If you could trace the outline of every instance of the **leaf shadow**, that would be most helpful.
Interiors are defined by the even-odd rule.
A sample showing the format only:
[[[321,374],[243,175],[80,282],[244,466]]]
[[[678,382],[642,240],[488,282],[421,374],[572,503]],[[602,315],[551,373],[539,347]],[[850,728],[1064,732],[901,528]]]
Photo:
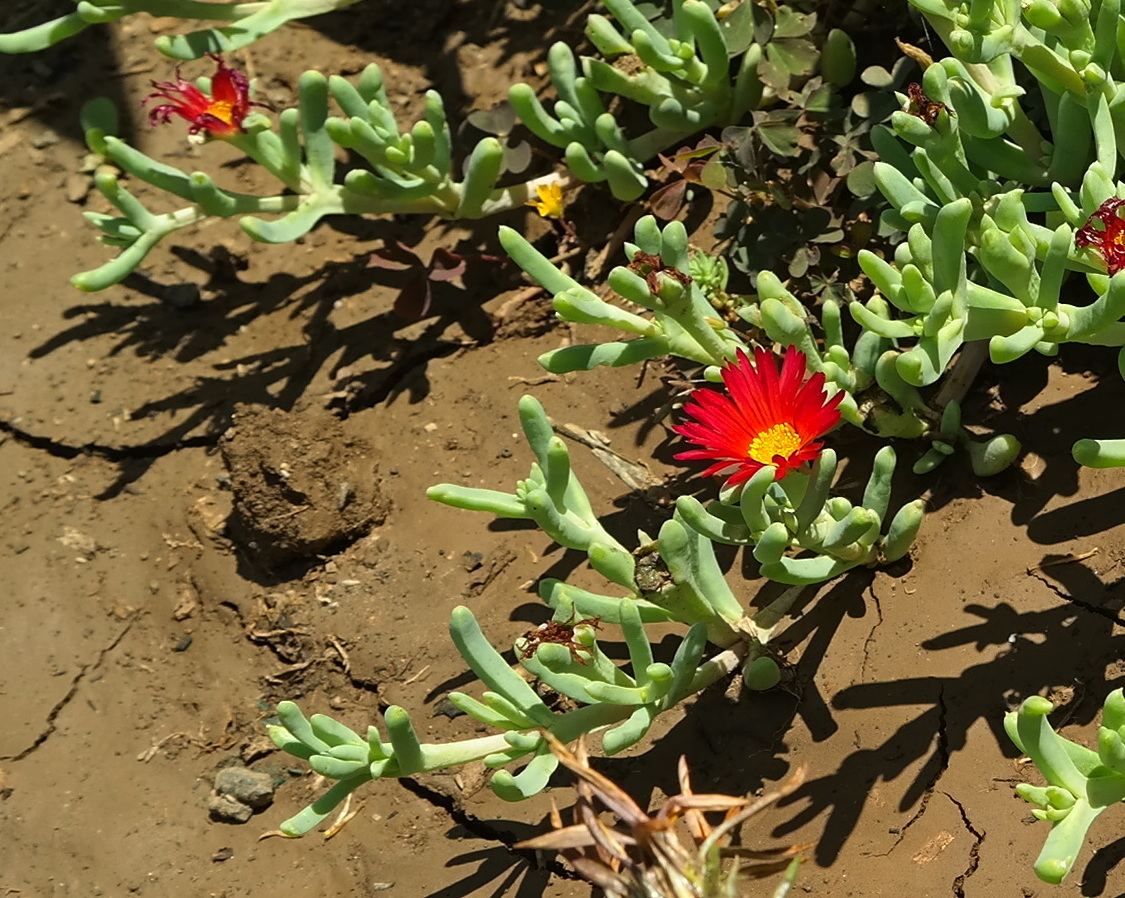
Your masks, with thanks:
[[[545,894],[551,875],[551,870],[534,862],[535,853],[514,850],[506,844],[499,844],[492,847],[468,851],[449,860],[445,867],[468,867],[475,864],[475,869],[457,882],[427,893],[426,898],[463,898],[479,894],[497,898],[508,895],[512,898],[537,898]],[[446,835],[448,839],[463,839],[468,835],[464,827],[456,825]],[[534,832],[533,828],[520,825],[526,831],[522,837],[530,837]]]
[[[120,62],[111,31],[106,27],[94,25],[81,33],[45,50],[30,53],[0,54],[0,102],[10,110],[27,110],[27,114],[52,131],[81,146],[86,144],[79,118],[81,105],[95,96],[107,96],[119,110],[124,110],[121,135],[131,138],[137,123],[129,112],[123,88],[125,73],[120,71]],[[74,3],[69,0],[36,0],[28,3],[7,3],[0,11],[0,33],[8,33],[36,26],[74,12]],[[5,127],[18,120],[10,114]]]
[[[1125,651],[1125,635],[1114,635],[1115,618],[1067,603],[1041,611],[1021,612],[1003,601],[994,606],[968,604],[964,610],[980,621],[922,642],[921,649],[933,651],[973,644],[979,651],[991,646],[1002,648],[1001,654],[947,677],[924,676],[845,687],[832,698],[832,709],[868,709],[912,705],[929,706],[875,747],[860,748],[845,757],[836,770],[809,782],[781,803],[786,806],[804,802],[804,806],[776,831],[780,836],[807,824],[822,814],[829,815],[815,853],[818,864],[827,866],[835,860],[854,829],[875,784],[894,781],[918,760],[924,762],[898,802],[901,812],[915,806],[947,769],[951,757],[965,747],[969,730],[979,719],[986,722],[1002,754],[1013,758],[1018,752],[1003,732],[1003,714],[1025,698],[1053,686],[1079,680],[1091,696],[1104,696],[1111,688],[1105,675],[1105,663]],[[1092,719],[1099,705],[1077,701],[1059,711],[1082,724]],[[1081,644],[1084,648],[1081,658],[1058,650],[1058,645]]]
[[[414,404],[430,393],[426,369],[428,361],[461,348],[464,339],[450,336],[450,329],[468,314],[485,315],[474,298],[436,303],[433,316],[421,323],[405,321],[391,312],[389,299],[376,281],[377,271],[367,268],[365,257],[339,262],[331,261],[304,277],[279,272],[256,284],[240,280],[225,262],[210,266],[209,300],[176,309],[164,301],[162,285],[137,279],[133,283],[148,301],[121,303],[109,298],[70,307],[63,316],[73,323],[31,349],[29,358],[43,358],[69,345],[109,338],[108,357],[130,353],[144,359],[170,358],[195,374],[188,385],[166,395],[147,398],[129,410],[132,420],[170,415],[175,422],[144,443],[113,451],[130,461],[100,498],[112,497],[143,474],[156,457],[190,441],[210,444],[226,427],[237,404],[259,404],[291,410],[301,400],[343,406],[344,413],[406,395]],[[280,337],[207,365],[198,362],[232,342],[241,330],[268,316],[284,317]],[[371,296],[376,313],[341,325],[332,321],[332,312],[341,298]],[[208,257],[183,249],[180,256],[208,271]],[[329,393],[310,397],[310,386],[327,377]]]

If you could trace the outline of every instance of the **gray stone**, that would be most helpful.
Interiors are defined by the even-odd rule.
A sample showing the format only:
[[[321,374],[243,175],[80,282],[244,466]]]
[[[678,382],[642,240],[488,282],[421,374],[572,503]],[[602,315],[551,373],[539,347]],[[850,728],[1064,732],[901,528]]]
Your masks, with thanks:
[[[268,774],[241,767],[228,767],[219,771],[215,780],[214,790],[221,795],[228,796],[253,809],[264,808],[272,802],[274,793],[273,777]]]
[[[254,813],[252,808],[227,795],[212,791],[209,803],[209,809],[212,819],[223,822],[234,823],[246,823]]]
[[[32,146],[38,149],[43,149],[59,143],[61,139],[57,133],[49,129],[45,130],[31,139]]]

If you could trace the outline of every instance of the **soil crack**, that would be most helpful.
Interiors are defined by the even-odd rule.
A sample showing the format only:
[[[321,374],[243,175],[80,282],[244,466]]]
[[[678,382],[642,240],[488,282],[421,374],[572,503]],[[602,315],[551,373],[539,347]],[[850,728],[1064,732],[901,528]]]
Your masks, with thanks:
[[[942,794],[952,802],[958,810],[966,830],[973,836],[974,842],[970,850],[968,866],[964,872],[957,876],[953,883],[952,889],[956,898],[965,898],[964,884],[976,871],[980,862],[979,853],[986,834],[985,830],[978,831],[972,824],[962,803],[948,793],[943,791]]]
[[[872,599],[876,612],[876,619],[871,628],[863,644],[863,658],[860,673],[859,682],[866,682],[866,670],[868,659],[868,650],[876,631],[883,622],[883,618],[880,601],[875,590],[875,585],[873,581],[868,587],[868,592]]]
[[[1116,624],[1125,625],[1125,620],[1117,614],[1110,610],[1079,599],[1062,589],[1053,581],[1037,570],[1032,570],[1028,572],[1063,600],[1085,610],[1103,617]]]
[[[514,848],[517,837],[503,831],[491,823],[465,811],[453,797],[427,787],[411,777],[401,777],[396,781],[410,793],[445,811],[453,821],[480,839],[496,842],[503,845],[510,854],[526,859],[534,869],[543,869],[554,875],[570,880],[581,880],[580,876],[558,860],[545,858],[542,851]]]
[[[119,447],[96,443],[71,444],[34,434],[24,430],[7,421],[0,419],[0,433],[7,435],[23,445],[47,453],[51,456],[67,460],[82,456],[92,456],[116,463],[133,460],[159,458],[185,449],[211,447],[217,444],[218,434],[189,437],[168,443],[148,443],[135,446]]]
[[[88,674],[98,669],[108,653],[116,647],[130,630],[136,618],[135,613],[116,636],[105,646],[101,649],[93,662],[82,665],[77,673],[72,679],[67,692],[52,708],[47,716],[44,728],[32,744],[14,756],[0,756],[0,760],[16,762],[24,759],[38,749],[56,731],[56,721],[59,715],[75,696],[82,682]]]
[[[939,761],[938,769],[926,787],[917,810],[898,831],[898,838],[885,853],[873,856],[884,857],[889,856],[904,839],[909,828],[922,818],[935,791],[938,782],[949,767],[950,759],[950,752],[947,728],[947,709],[943,687],[939,681],[937,699],[938,719],[936,753]],[[962,808],[962,817],[968,822]],[[975,862],[970,869],[975,871]]]
[[[516,837],[502,830],[491,823],[467,812],[455,797],[429,787],[411,777],[399,777],[396,781],[402,788],[448,814],[452,820],[474,836],[483,840],[499,843],[512,855],[526,859],[533,869],[542,869],[557,876],[572,880],[581,879],[576,873],[559,861],[545,858],[542,852],[515,848]],[[380,690],[377,682],[355,675],[340,647],[336,646],[343,672],[354,688],[377,694]],[[377,706],[380,716],[385,714],[390,704],[377,698]]]

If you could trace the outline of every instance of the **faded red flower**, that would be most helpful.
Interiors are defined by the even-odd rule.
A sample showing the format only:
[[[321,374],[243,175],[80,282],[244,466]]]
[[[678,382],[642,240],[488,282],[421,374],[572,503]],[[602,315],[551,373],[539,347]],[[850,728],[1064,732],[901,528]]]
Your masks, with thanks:
[[[921,85],[917,83],[911,83],[907,89],[908,105],[907,112],[920,118],[928,125],[933,127],[937,119],[938,114],[943,110],[948,111],[948,107],[943,103],[931,100],[925,93]]]
[[[1080,248],[1092,248],[1101,255],[1106,264],[1108,273],[1112,276],[1125,268],[1125,222],[1119,210],[1125,206],[1125,200],[1112,198],[1102,203],[1075,235],[1075,247]],[[1095,228],[1094,223],[1095,219],[1101,222],[1101,228]]]
[[[249,100],[249,81],[241,71],[227,67],[217,54],[207,54],[218,66],[211,82],[211,97],[205,94],[192,83],[181,78],[177,67],[175,82],[150,82],[157,91],[144,98],[142,105],[158,98],[169,101],[149,109],[150,125],[169,123],[174,114],[192,123],[188,134],[195,135],[202,131],[214,137],[228,137],[243,131],[242,122],[252,105],[260,105]]]
[[[838,406],[845,396],[842,390],[830,398],[826,395],[824,374],[816,373],[805,382],[806,356],[791,345],[786,351],[780,373],[773,354],[757,348],[753,362],[740,350],[736,362],[723,368],[722,377],[729,396],[708,388],[693,391],[683,411],[694,420],[671,428],[699,448],[676,454],[677,459],[715,461],[702,476],[723,474],[729,486],[745,482],[764,466],[774,465],[778,480],[818,455],[824,445],[816,440],[840,422]]]

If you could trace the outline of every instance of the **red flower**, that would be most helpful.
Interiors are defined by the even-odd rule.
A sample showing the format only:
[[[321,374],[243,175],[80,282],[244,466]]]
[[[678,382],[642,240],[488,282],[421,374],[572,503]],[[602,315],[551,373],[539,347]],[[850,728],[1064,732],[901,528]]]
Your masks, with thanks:
[[[824,374],[816,373],[805,382],[806,356],[791,345],[786,351],[779,376],[774,355],[762,349],[755,350],[754,363],[740,350],[737,361],[723,368],[722,377],[730,397],[710,389],[694,390],[683,412],[696,420],[671,428],[690,442],[702,447],[677,454],[675,459],[716,461],[702,475],[724,474],[729,486],[745,482],[764,466],[775,465],[778,479],[818,456],[823,444],[816,439],[833,428],[841,420],[837,407],[844,398],[843,390],[827,398]]]
[[[1102,203],[1075,235],[1075,246],[1079,248],[1090,247],[1099,253],[1105,261],[1109,275],[1113,275],[1125,268],[1125,221],[1119,211],[1125,204],[1125,200],[1113,198]],[[1093,223],[1095,219],[1101,221],[1102,229],[1096,229]]]
[[[206,54],[217,63],[217,70],[211,81],[211,97],[207,96],[192,83],[181,78],[177,67],[175,82],[150,82],[158,90],[144,98],[142,105],[156,98],[170,101],[154,107],[149,111],[150,125],[169,122],[174,114],[192,123],[188,133],[193,136],[203,130],[215,137],[228,137],[243,131],[242,122],[252,105],[260,105],[249,100],[249,81],[242,72],[227,67],[217,54]]]

